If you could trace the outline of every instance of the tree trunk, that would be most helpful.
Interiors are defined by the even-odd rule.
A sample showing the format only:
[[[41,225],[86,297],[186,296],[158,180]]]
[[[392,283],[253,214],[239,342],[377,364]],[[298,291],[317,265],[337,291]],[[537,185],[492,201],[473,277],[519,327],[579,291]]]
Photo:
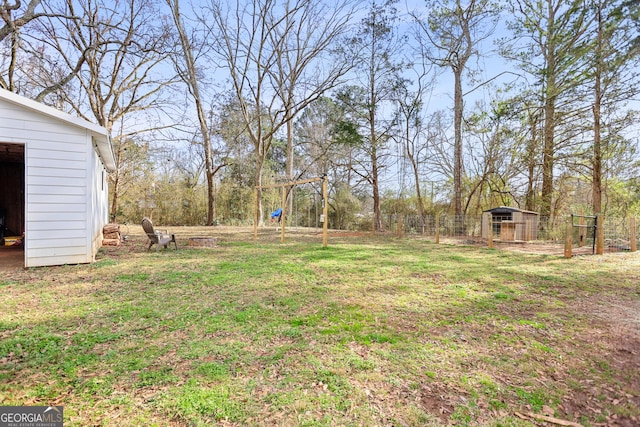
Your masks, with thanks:
[[[375,231],[382,231],[382,219],[380,205],[379,182],[379,174],[377,160],[377,151],[374,146],[372,149],[372,174],[373,200],[374,217],[375,227]]]
[[[118,206],[119,198],[119,174],[117,169],[114,174],[113,185],[113,191],[111,199],[110,220],[110,221],[115,222],[116,220]]]
[[[545,108],[544,141],[542,171],[543,176],[540,213],[542,217],[548,217],[552,215],[551,209],[553,194],[553,177],[555,146],[555,126],[554,122],[555,110],[555,104],[553,98],[549,97],[545,102]]]
[[[421,191],[420,179],[419,175],[418,166],[413,155],[408,153],[409,159],[412,165],[414,176],[416,193],[417,195],[418,213],[420,218],[424,220],[424,206]]]
[[[536,156],[536,149],[538,145],[538,124],[537,115],[529,114],[530,137],[526,153],[527,159],[527,186],[525,204],[525,210],[534,211],[536,207],[535,204],[535,178]]]
[[[183,79],[187,85],[194,100],[200,129],[202,137],[202,141],[205,158],[205,171],[207,184],[208,208],[206,225],[211,226],[214,220],[214,187],[213,183],[214,175],[211,145],[209,127],[199,87],[198,76],[192,50],[191,42],[188,38],[182,23],[182,18],[180,13],[178,0],[167,0],[168,4],[171,8],[175,25],[177,30],[181,45],[186,73]]]
[[[602,165],[601,130],[600,105],[597,101],[593,106],[594,120],[594,136],[593,159],[593,184],[592,182],[593,190],[593,210],[595,214],[602,213]],[[598,97],[599,89],[597,86],[596,91],[596,97]],[[596,85],[599,86],[599,80]]]
[[[204,156],[209,159],[207,161],[206,159],[207,179],[207,221],[206,225],[209,226],[213,225],[215,220],[215,204],[214,181],[214,177],[212,171],[212,161],[210,153],[208,156]]]
[[[119,181],[118,173],[116,170],[115,176],[113,180],[113,193],[111,197],[111,212],[109,215],[109,221],[115,222],[116,218],[116,215],[118,211],[118,207],[119,197],[118,198],[119,185],[118,187]]]
[[[115,222],[118,210],[119,196],[121,189],[121,177],[124,152],[125,150],[123,146],[123,140],[121,137],[117,139],[118,143],[114,144],[115,148],[114,156],[116,169],[109,176],[112,182],[110,199],[111,203],[110,210],[110,221]],[[106,127],[108,135],[111,135],[113,127],[111,123],[108,123]]]
[[[545,55],[546,65],[545,70],[544,107],[543,156],[542,173],[543,177],[542,188],[540,216],[549,218],[552,214],[552,205],[553,199],[555,144],[555,105],[557,93],[556,84],[556,46],[554,39],[551,35],[556,34],[554,9],[550,5],[547,31],[549,36],[547,48]]]
[[[597,18],[598,31],[596,44],[596,48],[595,80],[594,85],[595,99],[593,107],[594,123],[594,144],[593,148],[592,185],[593,198],[592,205],[594,214],[598,214],[602,213],[602,155],[601,132],[601,115],[602,93],[602,77],[604,66],[602,56],[602,46],[604,42],[601,5],[598,5]]]
[[[286,161],[286,177],[287,181],[293,181],[293,174],[294,166],[293,151],[294,153],[293,144],[294,146],[293,137],[293,123],[292,119],[289,119],[286,124],[287,136]],[[293,197],[291,194],[293,191],[293,186],[289,186],[286,188],[287,206],[287,211],[289,212],[289,216],[293,219]]]
[[[373,202],[374,222],[374,230],[379,231],[382,229],[382,222],[380,206],[379,183],[379,175],[377,151],[378,140],[375,128],[376,123],[375,112],[376,107],[374,86],[372,84],[371,91],[371,95],[370,100],[371,104],[369,108],[369,120],[371,147],[371,178]],[[375,82],[373,78],[370,81]]]
[[[462,68],[458,69],[454,69],[454,80],[455,80],[454,95],[454,169],[453,173],[454,177],[454,210],[456,218],[461,217],[463,213],[462,208],[462,127],[463,101],[461,75]]]
[[[262,194],[262,188],[257,188],[256,194],[255,207],[256,222],[259,228],[264,225],[263,215]],[[256,168],[255,183],[256,187],[259,187],[262,185],[262,170],[264,161],[264,157],[260,155],[256,151]]]

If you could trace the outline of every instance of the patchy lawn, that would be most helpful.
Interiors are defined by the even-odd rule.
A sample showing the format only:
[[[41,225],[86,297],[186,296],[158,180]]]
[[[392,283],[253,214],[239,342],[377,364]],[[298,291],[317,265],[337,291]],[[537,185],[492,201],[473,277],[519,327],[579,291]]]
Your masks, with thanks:
[[[566,260],[556,256],[519,254],[468,246],[437,245],[425,240],[360,237],[356,240],[333,241],[323,250],[319,240],[276,243],[276,232],[270,239],[245,242],[222,237],[216,249],[192,249],[179,237],[180,249],[147,253],[143,237],[134,233],[123,247],[102,249],[96,264],[9,271],[0,280],[0,405],[64,405],[65,426],[107,425],[112,426],[184,425],[415,426],[467,425],[494,426],[575,425],[640,426],[640,254],[619,254]]]

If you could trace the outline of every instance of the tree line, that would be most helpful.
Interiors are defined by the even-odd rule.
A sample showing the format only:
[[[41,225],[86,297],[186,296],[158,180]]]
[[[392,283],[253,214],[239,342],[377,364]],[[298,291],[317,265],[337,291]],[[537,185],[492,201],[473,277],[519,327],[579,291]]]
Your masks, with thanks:
[[[338,227],[365,216],[376,229],[382,229],[384,213],[425,215],[437,212],[470,217],[497,205],[515,206],[551,217],[578,211],[622,215],[640,213],[640,192],[637,124],[640,6],[636,0],[513,0],[422,0],[410,7],[396,1],[204,0],[185,3],[175,0],[5,0],[0,6],[0,87],[105,126],[111,136],[117,168],[109,177],[112,221],[137,222],[142,215],[152,214],[166,224],[246,223],[262,219],[281,197],[260,186],[329,174],[331,223]],[[287,196],[288,211],[300,210],[317,211],[318,188],[292,188]]]

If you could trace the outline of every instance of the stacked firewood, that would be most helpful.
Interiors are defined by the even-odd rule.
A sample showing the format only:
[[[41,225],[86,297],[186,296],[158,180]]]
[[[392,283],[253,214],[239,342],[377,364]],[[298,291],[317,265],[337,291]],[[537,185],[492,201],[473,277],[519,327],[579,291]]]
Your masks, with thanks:
[[[120,224],[106,224],[103,228],[103,237],[102,246],[118,246],[122,243],[122,238],[120,232]]]

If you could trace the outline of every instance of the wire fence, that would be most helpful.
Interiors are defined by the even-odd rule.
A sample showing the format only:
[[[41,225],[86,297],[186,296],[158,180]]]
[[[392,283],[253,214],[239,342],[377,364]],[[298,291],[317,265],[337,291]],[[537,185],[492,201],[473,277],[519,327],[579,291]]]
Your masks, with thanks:
[[[603,226],[604,228],[604,242],[605,250],[610,252],[631,251],[635,251],[637,247],[639,234],[638,221],[634,218],[629,219],[613,218],[605,218]]]
[[[624,252],[636,250],[640,233],[639,221],[634,218],[601,217],[574,215],[567,217],[536,217],[518,222],[496,216],[478,216],[427,215],[423,217],[416,215],[385,215],[382,219],[382,230],[407,237],[434,237],[469,240],[478,243],[487,242],[489,235],[488,228],[491,228],[491,238],[498,243],[541,245],[557,244],[561,247],[569,240],[575,253],[596,253],[596,239],[598,228],[601,227],[603,243],[601,248],[605,252]],[[566,238],[570,232],[570,239]]]

